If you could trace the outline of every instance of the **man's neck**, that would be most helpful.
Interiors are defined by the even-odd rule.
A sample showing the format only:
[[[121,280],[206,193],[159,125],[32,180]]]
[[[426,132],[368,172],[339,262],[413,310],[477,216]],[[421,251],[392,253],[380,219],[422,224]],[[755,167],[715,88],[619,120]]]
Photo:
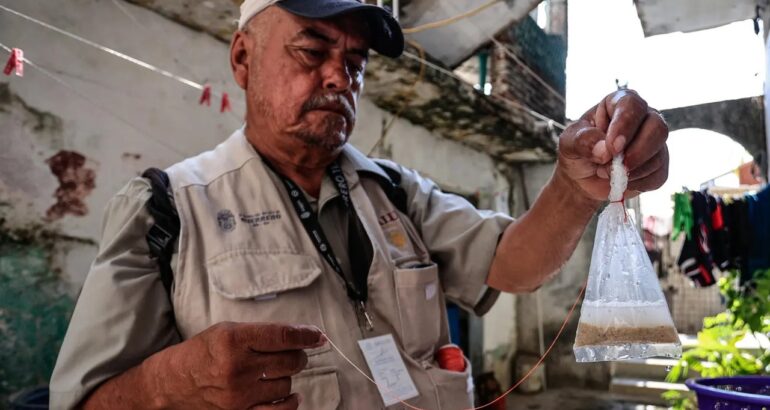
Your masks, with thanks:
[[[315,198],[319,197],[322,180],[328,166],[335,160],[339,153],[327,155],[319,152],[320,149],[309,148],[300,144],[292,144],[298,146],[288,147],[283,144],[272,143],[267,139],[259,138],[247,128],[247,139],[264,160],[268,162],[278,173],[291,180],[298,185],[308,194]]]

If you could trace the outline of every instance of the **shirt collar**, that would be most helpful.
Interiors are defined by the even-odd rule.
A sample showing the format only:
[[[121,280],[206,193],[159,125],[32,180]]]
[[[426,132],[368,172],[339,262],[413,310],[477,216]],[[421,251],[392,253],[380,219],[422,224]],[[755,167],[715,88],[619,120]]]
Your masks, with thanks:
[[[369,158],[351,144],[349,143],[343,147],[342,157],[349,163],[350,167],[358,173],[368,174],[377,176],[389,181],[389,177],[381,167],[376,164],[373,160]]]

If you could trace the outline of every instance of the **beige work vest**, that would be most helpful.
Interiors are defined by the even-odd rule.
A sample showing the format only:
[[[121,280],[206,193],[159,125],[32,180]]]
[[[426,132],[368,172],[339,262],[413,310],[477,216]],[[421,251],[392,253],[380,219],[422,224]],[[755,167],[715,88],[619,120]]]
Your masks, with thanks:
[[[219,322],[280,322],[318,326],[360,368],[369,371],[357,344],[357,340],[391,333],[421,396],[406,402],[421,408],[434,410],[463,409],[471,407],[470,365],[465,373],[442,370],[435,364],[434,355],[437,348],[449,342],[444,293],[439,280],[438,271],[411,221],[394,207],[375,178],[387,177],[377,165],[349,145],[343,151],[340,163],[348,182],[352,201],[373,246],[373,259],[368,277],[369,295],[368,310],[374,321],[374,331],[369,332],[361,326],[341,280],[332,268],[323,261],[303,227],[277,177],[271,173],[240,130],[213,150],[175,165],[168,170],[181,222],[181,231],[176,259],[173,301],[177,325],[183,338],[187,339]],[[309,362],[307,369],[293,378],[293,390],[303,395],[302,409],[376,409],[385,407],[377,389],[328,345],[308,352]]]

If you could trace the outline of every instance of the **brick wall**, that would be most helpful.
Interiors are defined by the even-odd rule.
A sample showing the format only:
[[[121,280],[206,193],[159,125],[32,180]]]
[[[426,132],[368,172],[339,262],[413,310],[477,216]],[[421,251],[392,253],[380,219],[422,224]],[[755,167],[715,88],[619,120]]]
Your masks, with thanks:
[[[493,86],[491,93],[515,100],[536,111],[563,123],[565,115],[565,104],[564,99],[566,84],[566,42],[561,36],[546,34],[531,17],[526,17],[524,20],[497,36],[497,40],[506,45],[508,52],[502,47],[493,44],[490,55],[490,80]],[[541,78],[555,93],[550,91],[530,72],[509,55],[510,51],[522,62]]]

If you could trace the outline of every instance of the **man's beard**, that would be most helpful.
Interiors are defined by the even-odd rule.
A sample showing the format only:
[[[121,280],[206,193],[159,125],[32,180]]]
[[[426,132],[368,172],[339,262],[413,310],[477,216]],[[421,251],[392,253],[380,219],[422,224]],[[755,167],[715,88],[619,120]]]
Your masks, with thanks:
[[[310,147],[317,147],[332,151],[336,150],[347,142],[349,138],[347,126],[355,119],[355,113],[351,105],[345,97],[339,94],[320,94],[312,97],[305,102],[301,108],[301,117],[314,110],[335,108],[333,109],[337,111],[342,111],[341,116],[345,119],[344,123],[338,115],[325,115],[318,130],[313,130],[307,129],[296,132],[294,136],[302,141]],[[342,135],[340,135],[340,128],[342,128]]]
[[[321,131],[302,130],[292,135],[297,138],[310,147],[322,148],[328,151],[334,151],[338,149],[346,143],[348,139],[347,133],[343,138],[339,138],[338,125],[336,125],[338,119],[328,117],[324,118]]]
[[[302,106],[300,110],[300,118],[312,111],[332,107],[344,112],[345,124],[340,124],[343,120],[337,115],[325,115],[320,124],[312,129],[308,126],[290,133],[292,137],[296,138],[309,147],[320,148],[329,151],[335,151],[348,142],[349,136],[348,127],[355,118],[355,112],[351,105],[341,94],[318,94],[308,99]],[[267,101],[263,99],[261,95],[256,95],[255,99],[257,110],[267,117],[275,120],[277,117]]]

